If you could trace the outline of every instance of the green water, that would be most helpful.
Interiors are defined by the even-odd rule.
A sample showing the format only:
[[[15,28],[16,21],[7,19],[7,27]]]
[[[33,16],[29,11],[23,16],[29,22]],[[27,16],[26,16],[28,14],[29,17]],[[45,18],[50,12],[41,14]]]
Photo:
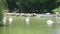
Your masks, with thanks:
[[[50,19],[54,21],[54,24],[50,27],[51,26],[47,26],[46,21],[47,20],[49,19],[43,19],[39,18],[41,19],[38,18],[38,19],[34,17],[30,17],[30,25],[27,25],[25,22],[25,16],[24,18],[22,17],[23,18],[18,17],[14,17],[14,20],[11,26],[9,26],[8,21],[7,19],[7,26],[0,26],[0,34],[60,34],[60,24],[56,23],[56,22],[55,18],[51,19],[50,17]]]
[[[6,26],[0,27],[0,34],[60,34],[60,25],[58,24],[59,25],[56,24],[51,27],[46,26],[48,25],[43,25],[37,24],[39,25],[35,24],[33,25],[27,25],[15,26],[14,25],[10,26]]]

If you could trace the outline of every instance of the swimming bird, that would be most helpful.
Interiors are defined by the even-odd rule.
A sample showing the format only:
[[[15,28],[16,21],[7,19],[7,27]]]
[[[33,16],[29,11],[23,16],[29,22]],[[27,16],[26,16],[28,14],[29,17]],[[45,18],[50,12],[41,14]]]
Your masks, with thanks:
[[[52,25],[54,22],[51,20],[47,20],[47,23],[48,25]]]

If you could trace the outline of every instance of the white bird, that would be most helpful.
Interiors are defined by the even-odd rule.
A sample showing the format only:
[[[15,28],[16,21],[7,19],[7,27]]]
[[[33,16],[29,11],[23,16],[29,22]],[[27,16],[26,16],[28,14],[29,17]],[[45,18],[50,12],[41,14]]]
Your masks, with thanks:
[[[46,13],[46,15],[50,15],[50,13]]]
[[[52,25],[54,22],[51,20],[47,20],[47,23],[48,25]]]
[[[11,16],[9,19],[9,24],[12,25],[13,18]]]
[[[30,25],[29,24],[29,17],[27,17],[26,20],[26,24]]]
[[[48,27],[52,27],[52,26],[54,22],[51,20],[47,20],[47,25]]]
[[[3,17],[3,24],[6,25],[6,17],[7,16]]]

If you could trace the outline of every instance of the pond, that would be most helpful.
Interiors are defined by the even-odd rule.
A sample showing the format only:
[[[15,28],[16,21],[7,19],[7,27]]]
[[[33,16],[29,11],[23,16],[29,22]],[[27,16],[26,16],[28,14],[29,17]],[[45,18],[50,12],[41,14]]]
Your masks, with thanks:
[[[13,21],[12,25],[9,25],[8,19],[7,22],[7,26],[0,26],[0,34],[60,34],[60,24],[56,23],[56,19],[54,18],[51,19],[52,18],[46,19],[42,18],[30,17],[30,24],[28,26],[25,21],[25,17],[20,17],[22,18],[18,17],[13,17],[14,20]],[[55,23],[51,26],[48,26],[46,22],[46,21],[50,19],[53,20],[54,22]]]
[[[58,24],[53,25],[52,27],[48,27],[47,25],[41,24],[37,24],[39,25],[35,24],[33,25],[24,25],[16,26],[14,25],[10,26],[6,26],[0,27],[0,34],[60,34],[60,25]]]

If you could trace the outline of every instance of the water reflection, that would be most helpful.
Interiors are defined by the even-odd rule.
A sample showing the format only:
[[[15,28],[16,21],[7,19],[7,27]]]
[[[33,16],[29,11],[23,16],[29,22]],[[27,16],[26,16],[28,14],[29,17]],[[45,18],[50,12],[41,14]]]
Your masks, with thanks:
[[[60,34],[60,25],[58,23],[56,30],[56,34]]]
[[[11,34],[11,30],[12,32],[11,27],[4,26],[3,28],[2,26],[2,33],[5,34]]]
[[[5,26],[2,28],[3,34],[7,34],[6,31],[6,27]]]
[[[56,24],[51,27],[47,27],[47,25],[42,25],[38,24],[38,26],[36,23],[35,25],[31,25],[27,26],[28,25],[18,26],[6,26],[2,27],[4,26],[0,27],[0,34],[60,34],[60,25],[56,25]]]
[[[52,28],[52,25],[47,25],[47,27]]]

